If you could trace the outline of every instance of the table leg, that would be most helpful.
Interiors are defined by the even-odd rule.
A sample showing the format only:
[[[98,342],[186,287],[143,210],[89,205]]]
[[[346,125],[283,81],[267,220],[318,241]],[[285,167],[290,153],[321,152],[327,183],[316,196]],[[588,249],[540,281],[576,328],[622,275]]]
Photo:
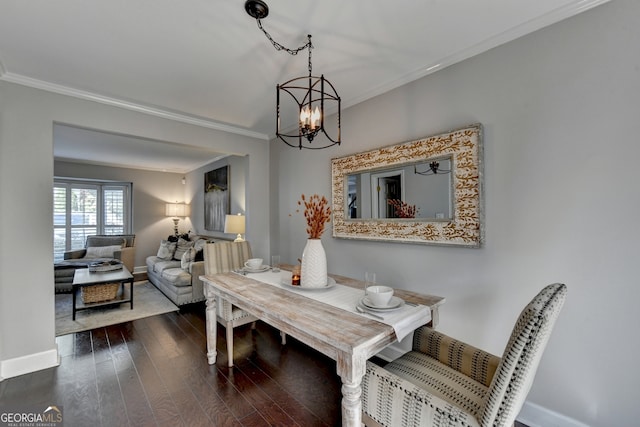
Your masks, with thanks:
[[[76,294],[78,290],[74,285],[72,288],[72,320],[75,321],[76,317]]]
[[[343,381],[343,384],[341,389],[343,397],[342,402],[342,418],[343,426],[356,427],[360,427],[362,424],[361,379],[360,381],[349,383]]]
[[[206,324],[207,346],[207,356],[209,365],[216,363],[217,353],[217,324],[216,301],[216,297],[214,293],[209,290],[209,285],[205,283],[206,309]]]
[[[439,310],[437,306],[432,308],[431,309],[431,315],[432,319],[431,322],[431,326],[434,330],[438,325],[439,321]]]
[[[129,283],[130,293],[130,308],[132,311],[133,307],[133,299],[134,295],[133,290],[133,281],[132,279]]]
[[[358,357],[354,355],[339,355],[337,362],[337,371],[342,380],[342,386],[341,391],[343,396],[342,403],[342,425],[346,427],[362,427],[362,404],[361,399],[362,389],[361,384],[365,373],[366,365],[366,359],[363,357]]]

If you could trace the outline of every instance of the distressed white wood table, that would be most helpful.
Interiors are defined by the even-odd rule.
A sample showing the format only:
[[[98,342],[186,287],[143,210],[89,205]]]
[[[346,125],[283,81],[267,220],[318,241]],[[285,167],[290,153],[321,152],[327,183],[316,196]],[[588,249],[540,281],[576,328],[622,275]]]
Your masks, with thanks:
[[[342,426],[361,426],[361,382],[364,375],[368,359],[396,340],[393,327],[384,323],[337,308],[233,272],[208,276],[200,276],[203,282],[206,299],[206,313],[207,355],[209,364],[215,364],[217,354],[216,347],[217,331],[216,308],[216,298],[221,298],[257,317],[261,320],[332,358],[337,362],[337,373],[342,381]],[[438,323],[438,307],[444,302],[444,298],[418,294],[413,292],[396,289],[394,294],[406,301],[429,306],[431,310],[433,327]],[[364,282],[340,276],[331,275],[339,284],[364,289]]]

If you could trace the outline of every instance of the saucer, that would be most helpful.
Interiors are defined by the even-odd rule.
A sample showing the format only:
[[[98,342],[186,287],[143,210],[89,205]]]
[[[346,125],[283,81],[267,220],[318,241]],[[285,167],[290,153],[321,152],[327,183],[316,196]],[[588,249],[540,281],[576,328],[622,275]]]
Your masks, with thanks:
[[[388,305],[383,307],[374,305],[365,295],[360,301],[361,305],[368,309],[375,311],[385,311],[394,310],[404,305],[404,300],[398,297],[394,296],[393,295]]]
[[[291,285],[290,281],[281,280],[281,284],[287,287],[298,290],[309,291],[316,291],[325,290],[333,287],[336,285],[336,281],[332,278],[328,277],[327,281],[327,285],[324,287],[309,287],[297,286]]]
[[[251,268],[247,266],[243,267],[243,270],[248,273],[256,273],[268,271],[270,268],[270,266],[266,265],[262,265],[262,266],[256,269]]]

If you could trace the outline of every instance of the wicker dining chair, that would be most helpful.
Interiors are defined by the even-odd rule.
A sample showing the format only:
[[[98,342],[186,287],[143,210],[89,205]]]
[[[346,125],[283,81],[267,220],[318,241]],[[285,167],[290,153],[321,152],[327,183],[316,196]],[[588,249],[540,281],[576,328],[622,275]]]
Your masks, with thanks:
[[[425,327],[418,329],[414,334],[412,350],[384,367],[368,362],[362,387],[363,419],[367,426],[505,427],[512,426],[523,404],[532,384],[538,364],[565,299],[567,291],[565,284],[553,284],[544,288],[522,311],[517,321],[501,358]]]

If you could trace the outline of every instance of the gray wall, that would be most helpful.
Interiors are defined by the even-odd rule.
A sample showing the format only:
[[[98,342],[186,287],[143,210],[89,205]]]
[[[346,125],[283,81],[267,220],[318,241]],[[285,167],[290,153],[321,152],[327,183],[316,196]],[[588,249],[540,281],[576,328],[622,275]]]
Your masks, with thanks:
[[[230,209],[230,213],[234,214],[241,213],[247,217],[247,223],[248,223],[246,236],[247,240],[257,235],[250,228],[251,223],[250,218],[256,210],[261,216],[262,208],[248,211],[246,202],[247,194],[246,188],[249,178],[248,157],[230,156],[223,159],[213,162],[187,174],[187,200],[190,200],[191,208],[191,219],[194,231],[200,234],[228,239],[235,239],[236,234],[226,234],[222,232],[209,231],[204,229],[204,174],[212,170],[228,165],[229,167],[229,178],[231,194]],[[264,252],[268,245],[259,250]]]
[[[332,239],[329,230],[323,238],[331,272],[360,277],[365,269],[376,269],[380,279],[392,285],[445,296],[447,301],[441,312],[441,330],[499,354],[522,306],[545,284],[559,280],[569,285],[569,298],[543,358],[529,401],[594,426],[633,425],[640,416],[639,397],[640,370],[635,369],[638,349],[635,312],[640,293],[634,264],[640,229],[635,222],[640,205],[635,163],[640,154],[634,125],[640,115],[640,59],[634,49],[640,43],[640,3],[634,0],[617,0],[343,111],[343,147],[315,152],[301,152],[272,142],[270,153],[262,141],[170,121],[0,81],[0,244],[0,377],[55,364],[51,210],[53,166],[52,153],[53,121],[192,145],[213,146],[230,154],[247,155],[247,204],[252,245],[261,255],[269,251],[270,231],[273,235],[271,248],[290,262],[300,256],[306,240],[303,217],[294,210],[301,193],[330,195],[330,158],[417,138],[480,121],[485,127],[486,246],[479,250],[340,240]]]
[[[86,178],[105,180],[113,180],[133,183],[133,231],[136,235],[136,247],[135,264],[136,268],[144,267],[146,257],[157,253],[159,242],[173,233],[174,225],[172,219],[164,215],[166,203],[185,202],[184,187],[181,182],[183,174],[150,171],[83,164],[71,162],[54,161],[54,176],[61,177]],[[185,232],[189,229],[188,220],[181,219],[179,226],[180,232]]]
[[[54,365],[58,359],[54,336],[54,315],[52,206],[53,164],[53,123],[60,123],[104,131],[196,146],[216,147],[217,151],[244,156],[248,159],[247,169],[251,171],[247,186],[246,208],[249,213],[253,209],[264,213],[248,217],[252,245],[258,253],[266,253],[269,247],[269,212],[263,208],[269,204],[268,144],[264,141],[160,118],[140,113],[0,81],[0,197],[4,202],[0,204],[0,232],[3,238],[0,242],[0,363],[0,377],[13,376]],[[151,234],[166,234],[166,228],[171,229],[170,222],[160,222]],[[9,256],[9,254],[29,254],[20,256]],[[148,231],[138,229],[143,235]]]
[[[563,281],[569,288],[568,300],[548,345],[528,401],[595,427],[635,425],[640,417],[640,370],[636,368],[639,349],[636,314],[640,293],[636,258],[640,229],[636,222],[640,205],[637,166],[640,150],[636,126],[640,112],[640,57],[636,49],[640,44],[640,1],[616,0],[343,111],[342,120],[343,145],[339,148],[302,152],[271,141],[272,196],[278,207],[272,207],[272,249],[290,263],[302,254],[306,238],[303,216],[294,212],[301,193],[330,195],[330,159],[434,134],[478,122],[484,125],[486,244],[482,249],[469,249],[342,240],[332,238],[329,229],[322,238],[331,272],[361,278],[365,270],[376,270],[380,281],[394,286],[444,296],[447,300],[441,311],[441,330],[500,355],[521,308],[546,284]]]
[[[124,181],[133,183],[133,231],[136,235],[136,248],[135,267],[144,269],[146,257],[157,253],[159,242],[173,233],[174,227],[172,219],[165,216],[165,203],[184,202],[190,205],[191,215],[186,218],[181,218],[178,225],[180,233],[191,231],[201,234],[223,238],[236,238],[231,235],[220,232],[204,230],[204,173],[226,165],[230,166],[231,209],[233,213],[246,213],[246,190],[248,157],[231,155],[185,174],[151,171],[93,165],[64,161],[54,161],[54,176]],[[184,176],[186,180],[184,186],[181,182]],[[255,234],[249,231],[249,235]]]

